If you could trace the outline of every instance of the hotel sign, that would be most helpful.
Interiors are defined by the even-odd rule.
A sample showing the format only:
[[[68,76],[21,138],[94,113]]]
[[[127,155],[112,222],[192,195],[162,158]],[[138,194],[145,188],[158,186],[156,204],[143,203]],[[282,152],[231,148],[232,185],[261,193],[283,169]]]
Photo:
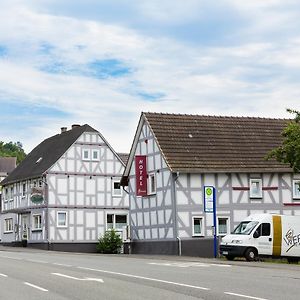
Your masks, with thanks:
[[[32,187],[31,189],[31,193],[30,198],[33,203],[38,204],[42,203],[44,200],[44,189],[39,187]]]
[[[136,184],[136,195],[139,196],[146,196],[147,194],[147,173],[146,156],[142,155],[138,155],[136,156],[135,157],[135,164]]]

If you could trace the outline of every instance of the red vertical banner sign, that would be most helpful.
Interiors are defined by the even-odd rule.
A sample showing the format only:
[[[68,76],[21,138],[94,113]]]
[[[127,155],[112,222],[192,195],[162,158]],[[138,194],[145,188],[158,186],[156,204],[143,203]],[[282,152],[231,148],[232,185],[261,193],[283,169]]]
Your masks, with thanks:
[[[135,164],[136,184],[136,195],[139,196],[146,196],[147,194],[147,173],[146,156],[144,155],[138,155],[136,156],[135,157]]]

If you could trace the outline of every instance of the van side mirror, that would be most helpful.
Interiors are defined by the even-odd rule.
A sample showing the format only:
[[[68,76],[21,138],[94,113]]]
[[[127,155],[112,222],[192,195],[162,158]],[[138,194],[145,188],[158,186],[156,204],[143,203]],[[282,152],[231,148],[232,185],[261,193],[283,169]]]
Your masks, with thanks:
[[[253,238],[258,238],[260,235],[258,230],[256,230],[253,235]]]

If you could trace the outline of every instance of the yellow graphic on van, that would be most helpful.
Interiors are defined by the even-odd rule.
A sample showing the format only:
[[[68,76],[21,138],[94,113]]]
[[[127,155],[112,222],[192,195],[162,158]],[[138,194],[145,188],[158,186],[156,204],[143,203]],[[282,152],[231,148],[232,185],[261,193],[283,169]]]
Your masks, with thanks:
[[[282,229],[281,216],[272,216],[273,222],[273,256],[280,256],[281,254],[281,249],[282,233]]]

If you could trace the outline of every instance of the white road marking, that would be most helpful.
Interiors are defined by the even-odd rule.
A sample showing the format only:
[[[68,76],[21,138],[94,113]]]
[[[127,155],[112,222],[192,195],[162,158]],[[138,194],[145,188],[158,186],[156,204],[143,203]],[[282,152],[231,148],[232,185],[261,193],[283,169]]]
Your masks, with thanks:
[[[240,294],[229,292],[224,292],[225,294],[239,297],[251,299],[260,300],[269,300],[265,298],[262,298],[251,296]]]
[[[45,261],[39,260],[30,259],[26,259],[26,261],[37,263],[42,263],[46,264],[49,262]]]
[[[211,266],[224,267],[232,267],[232,265],[224,264],[210,264]]]
[[[72,276],[67,275],[59,273],[52,273],[50,274],[54,275],[70,279],[81,281],[94,281],[103,283],[104,281],[102,279],[96,278],[82,278],[84,279],[74,277]]]
[[[33,284],[26,282],[24,282],[24,284],[36,289],[37,289],[44,292],[48,292],[48,290]]]
[[[23,260],[23,258],[12,257],[3,255],[0,255],[1,258],[5,258],[19,260]]]
[[[4,277],[8,277],[6,274],[0,273],[0,276]]]
[[[198,263],[165,263],[151,262],[153,263],[149,263],[147,264],[153,265],[164,266],[179,267],[183,268],[190,267],[209,267],[209,265],[208,264]]]
[[[109,271],[97,269],[82,267],[76,267],[80,269],[93,271],[110,274],[134,278],[151,281],[169,284],[186,287],[197,289],[206,290],[210,290],[210,288],[203,287],[199,286],[197,286],[181,283],[163,280],[152,278],[141,276],[123,273]]]
[[[217,264],[199,263],[188,262],[186,263],[182,262],[178,263],[179,262],[173,263],[166,263],[156,262],[152,262],[147,264],[153,265],[164,266],[179,267],[183,268],[190,267],[208,267],[212,266],[223,267],[231,267],[231,265]]]
[[[51,263],[54,265],[68,267],[72,267],[72,265],[65,264],[59,263]]]

